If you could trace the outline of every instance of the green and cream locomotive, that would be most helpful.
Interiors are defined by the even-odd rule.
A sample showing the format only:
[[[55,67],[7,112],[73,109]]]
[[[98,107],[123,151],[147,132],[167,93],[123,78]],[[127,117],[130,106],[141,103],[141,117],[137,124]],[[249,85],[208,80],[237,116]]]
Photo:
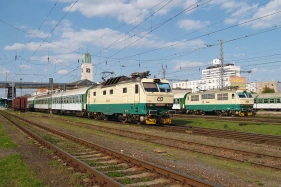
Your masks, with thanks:
[[[146,124],[171,124],[171,115],[175,114],[175,110],[172,110],[173,100],[174,95],[170,86],[169,82],[165,79],[147,78],[149,71],[142,73],[133,73],[130,78],[125,76],[122,76],[109,79],[101,85],[95,87],[89,90],[87,101],[87,106],[88,116],[98,119],[111,120],[116,120],[124,122],[128,122]]]
[[[195,114],[199,115],[210,114],[224,115],[245,116],[250,116],[254,115],[253,112],[254,99],[250,91],[238,89],[222,89],[220,90],[210,90],[202,92],[194,93],[189,92],[180,96],[174,99],[174,104],[173,109],[189,114]]]

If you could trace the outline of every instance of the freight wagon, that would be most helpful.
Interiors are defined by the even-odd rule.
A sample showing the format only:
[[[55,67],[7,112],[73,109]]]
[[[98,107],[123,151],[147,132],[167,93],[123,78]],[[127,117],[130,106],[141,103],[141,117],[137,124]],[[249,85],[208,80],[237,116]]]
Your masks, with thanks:
[[[17,97],[17,98],[13,100],[12,104],[12,108],[17,111],[26,111],[28,106],[27,103],[27,98],[25,97]]]

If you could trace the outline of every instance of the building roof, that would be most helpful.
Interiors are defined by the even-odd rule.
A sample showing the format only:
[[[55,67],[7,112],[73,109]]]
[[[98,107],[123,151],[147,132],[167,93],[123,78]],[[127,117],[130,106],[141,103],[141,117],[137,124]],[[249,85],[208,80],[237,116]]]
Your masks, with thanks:
[[[79,80],[68,84],[79,86],[86,86],[93,85],[97,84],[87,79],[82,79],[84,80]]]

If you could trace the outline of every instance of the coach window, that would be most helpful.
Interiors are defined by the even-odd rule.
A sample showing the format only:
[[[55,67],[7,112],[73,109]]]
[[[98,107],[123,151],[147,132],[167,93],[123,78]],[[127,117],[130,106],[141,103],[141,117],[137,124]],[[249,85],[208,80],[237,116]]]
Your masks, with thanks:
[[[262,103],[262,99],[258,99],[258,103]]]
[[[96,96],[96,92],[93,92],[93,96]]]
[[[280,98],[277,98],[276,101],[276,103],[280,103]]]
[[[264,103],[268,103],[268,99],[264,99]]]
[[[113,94],[113,89],[111,89],[110,92],[110,94]]]
[[[139,88],[138,85],[135,85],[135,94],[138,94],[139,90],[138,92]]]
[[[123,88],[123,93],[127,93],[127,88]]]
[[[270,103],[275,103],[274,100],[275,99],[270,99]]]
[[[103,93],[103,95],[106,95],[106,90],[104,90]]]

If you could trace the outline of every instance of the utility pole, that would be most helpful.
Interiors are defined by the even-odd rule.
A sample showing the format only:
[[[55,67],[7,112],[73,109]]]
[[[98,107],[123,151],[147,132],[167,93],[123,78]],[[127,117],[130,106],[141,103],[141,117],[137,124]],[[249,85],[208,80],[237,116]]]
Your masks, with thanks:
[[[21,97],[22,95],[22,78],[20,78],[20,83],[21,93]]]
[[[224,64],[223,49],[223,39],[220,39],[220,61],[221,65],[220,70],[220,80],[219,84],[221,85],[219,85],[221,89],[224,87],[224,79],[223,81],[224,75]]]
[[[166,70],[163,66],[162,68],[163,72],[163,79],[166,79]]]
[[[49,106],[49,113],[52,114],[52,99],[53,85],[53,78],[49,78],[49,82],[51,93],[50,101]]]

